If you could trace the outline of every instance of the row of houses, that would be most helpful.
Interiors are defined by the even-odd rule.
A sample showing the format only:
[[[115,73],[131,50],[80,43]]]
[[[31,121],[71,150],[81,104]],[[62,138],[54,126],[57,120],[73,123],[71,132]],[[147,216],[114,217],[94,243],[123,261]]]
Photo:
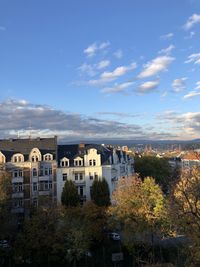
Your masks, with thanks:
[[[110,194],[115,190],[117,182],[120,177],[128,177],[134,173],[134,163],[133,158],[128,155],[125,151],[108,146],[95,144],[88,144],[58,145],[56,136],[52,138],[18,139],[12,139],[0,140],[0,167],[1,171],[5,171],[10,175],[12,186],[11,194],[12,200],[12,212],[24,214],[29,211],[31,206],[38,206],[40,201],[47,198],[55,203],[60,203],[62,191],[66,180],[72,180],[75,184],[78,190],[81,204],[90,199],[90,193],[92,184],[95,179],[100,179],[105,178],[109,186]]]

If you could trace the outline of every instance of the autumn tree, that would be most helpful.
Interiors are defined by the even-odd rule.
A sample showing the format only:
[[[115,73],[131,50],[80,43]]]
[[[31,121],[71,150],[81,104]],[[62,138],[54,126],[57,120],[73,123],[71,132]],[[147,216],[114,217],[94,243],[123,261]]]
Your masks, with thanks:
[[[96,205],[101,206],[109,206],[110,204],[110,196],[109,187],[107,182],[104,177],[103,179],[95,179],[92,185],[91,190],[91,198],[94,202]]]
[[[163,193],[160,187],[156,184],[154,179],[150,177],[146,177],[143,182],[137,174],[135,176],[124,179],[122,178],[119,180],[118,185],[112,199],[113,204],[110,208],[109,212],[111,216],[110,218],[115,222],[118,228],[120,227],[123,233],[124,238],[124,242],[130,251],[133,251],[135,247],[139,244],[148,245],[153,245],[153,239],[156,234],[159,235],[165,231],[167,227],[167,212],[166,205]]]
[[[177,227],[177,231],[182,234],[184,234],[192,240],[192,246],[190,246],[193,257],[192,258],[197,262],[199,267],[200,261],[200,167],[192,167],[194,168],[182,171],[180,179],[175,186],[173,191],[171,207],[173,220]]]
[[[67,180],[65,183],[62,193],[61,197],[61,201],[64,206],[69,207],[74,207],[78,205],[79,203],[79,198],[78,191],[75,185],[71,180]]]

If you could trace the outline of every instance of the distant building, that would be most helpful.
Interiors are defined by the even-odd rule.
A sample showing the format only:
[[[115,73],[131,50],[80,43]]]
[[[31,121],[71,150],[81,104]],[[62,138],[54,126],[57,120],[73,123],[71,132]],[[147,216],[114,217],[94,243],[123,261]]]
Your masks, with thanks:
[[[20,214],[28,214],[32,206],[38,206],[38,201],[44,197],[48,197],[51,201],[56,202],[56,184],[57,152],[57,137],[52,138],[21,139],[0,140],[0,166],[10,174],[12,185],[11,195],[12,207],[12,212]]]
[[[90,199],[90,193],[92,184],[95,179],[100,179],[105,178],[109,186],[110,194],[115,190],[116,184],[120,177],[128,177],[134,173],[133,163],[133,159],[125,152],[121,150],[117,150],[111,147],[112,146],[106,147],[105,145],[89,144],[77,144],[73,145],[58,145],[58,157],[57,180],[57,198],[59,203],[61,200],[61,196],[65,181],[68,179],[73,181],[77,187],[80,198],[82,203]]]

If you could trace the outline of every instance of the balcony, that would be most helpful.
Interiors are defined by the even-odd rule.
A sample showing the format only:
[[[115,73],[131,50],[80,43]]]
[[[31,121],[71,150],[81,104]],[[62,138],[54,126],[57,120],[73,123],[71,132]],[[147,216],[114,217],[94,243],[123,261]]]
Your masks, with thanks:
[[[16,178],[12,178],[12,183],[23,183],[23,179],[24,181],[23,177],[14,177]]]
[[[22,192],[14,192],[13,194],[12,192],[12,197],[13,199],[18,198],[24,198],[24,193]]]

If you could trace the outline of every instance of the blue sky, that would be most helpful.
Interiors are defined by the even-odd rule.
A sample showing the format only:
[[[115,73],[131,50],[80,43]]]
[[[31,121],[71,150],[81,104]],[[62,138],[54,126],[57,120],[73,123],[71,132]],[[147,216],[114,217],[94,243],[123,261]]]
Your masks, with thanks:
[[[200,0],[99,0],[0,0],[0,138],[17,136],[27,136],[31,129],[31,135],[47,136],[57,134],[60,138],[79,140],[101,138],[141,139],[187,139],[200,138]]]

